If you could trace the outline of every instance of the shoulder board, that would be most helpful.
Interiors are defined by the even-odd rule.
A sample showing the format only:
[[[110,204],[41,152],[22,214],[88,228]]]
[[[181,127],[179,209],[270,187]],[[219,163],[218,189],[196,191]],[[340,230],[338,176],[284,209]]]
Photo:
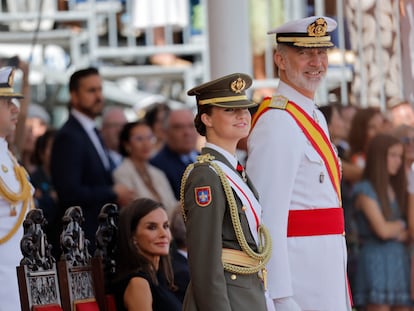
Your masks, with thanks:
[[[268,107],[271,108],[280,109],[285,110],[287,105],[289,101],[287,98],[282,95],[275,95],[277,96],[273,96],[270,103]]]

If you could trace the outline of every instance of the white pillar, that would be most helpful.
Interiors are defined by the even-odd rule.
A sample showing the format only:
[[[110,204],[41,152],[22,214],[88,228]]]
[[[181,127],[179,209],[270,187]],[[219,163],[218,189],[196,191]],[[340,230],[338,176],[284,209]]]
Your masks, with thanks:
[[[249,18],[248,9],[248,0],[214,0],[210,1],[204,1],[207,7],[208,31],[208,46],[210,58],[210,78],[214,79],[231,73],[240,72],[252,75],[252,57],[250,43]]]
[[[307,16],[307,1],[303,0],[284,0],[285,21],[287,21],[299,19]]]

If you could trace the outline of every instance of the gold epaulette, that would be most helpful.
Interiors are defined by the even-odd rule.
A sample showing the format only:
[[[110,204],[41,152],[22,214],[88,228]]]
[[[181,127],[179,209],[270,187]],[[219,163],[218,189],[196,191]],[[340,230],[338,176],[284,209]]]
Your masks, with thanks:
[[[269,105],[269,108],[274,108],[278,109],[285,110],[287,105],[289,101],[287,98],[282,95],[275,95],[277,96],[273,96]]]

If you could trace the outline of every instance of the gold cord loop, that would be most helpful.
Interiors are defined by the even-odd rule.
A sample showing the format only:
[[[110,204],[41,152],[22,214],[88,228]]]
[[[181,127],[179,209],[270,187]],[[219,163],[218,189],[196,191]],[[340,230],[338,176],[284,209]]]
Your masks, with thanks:
[[[20,213],[17,218],[16,222],[9,232],[4,236],[0,238],[0,244],[7,242],[18,230],[21,226],[24,220],[27,211],[30,204],[30,208],[33,208],[33,199],[31,193],[31,186],[28,180],[28,175],[25,169],[17,163],[13,156],[9,153],[13,161],[14,167],[14,172],[17,180],[20,186],[20,192],[15,193],[10,190],[0,176],[0,192],[2,196],[8,203],[12,205],[16,205],[20,202],[22,202],[22,208]]]

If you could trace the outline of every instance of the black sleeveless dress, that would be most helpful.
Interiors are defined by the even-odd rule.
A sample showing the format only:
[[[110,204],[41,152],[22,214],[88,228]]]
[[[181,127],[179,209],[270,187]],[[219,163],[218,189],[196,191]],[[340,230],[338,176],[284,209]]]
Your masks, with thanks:
[[[130,280],[134,277],[141,277],[147,280],[150,286],[151,291],[153,299],[153,311],[181,311],[182,307],[181,303],[175,295],[168,288],[165,280],[163,276],[159,273],[157,273],[158,285],[156,285],[152,282],[150,277],[147,273],[141,272],[135,272],[137,273],[132,273],[125,278],[116,283],[114,287],[115,289],[115,294],[117,309],[117,311],[128,311],[124,306],[123,299],[124,292],[127,287]]]

